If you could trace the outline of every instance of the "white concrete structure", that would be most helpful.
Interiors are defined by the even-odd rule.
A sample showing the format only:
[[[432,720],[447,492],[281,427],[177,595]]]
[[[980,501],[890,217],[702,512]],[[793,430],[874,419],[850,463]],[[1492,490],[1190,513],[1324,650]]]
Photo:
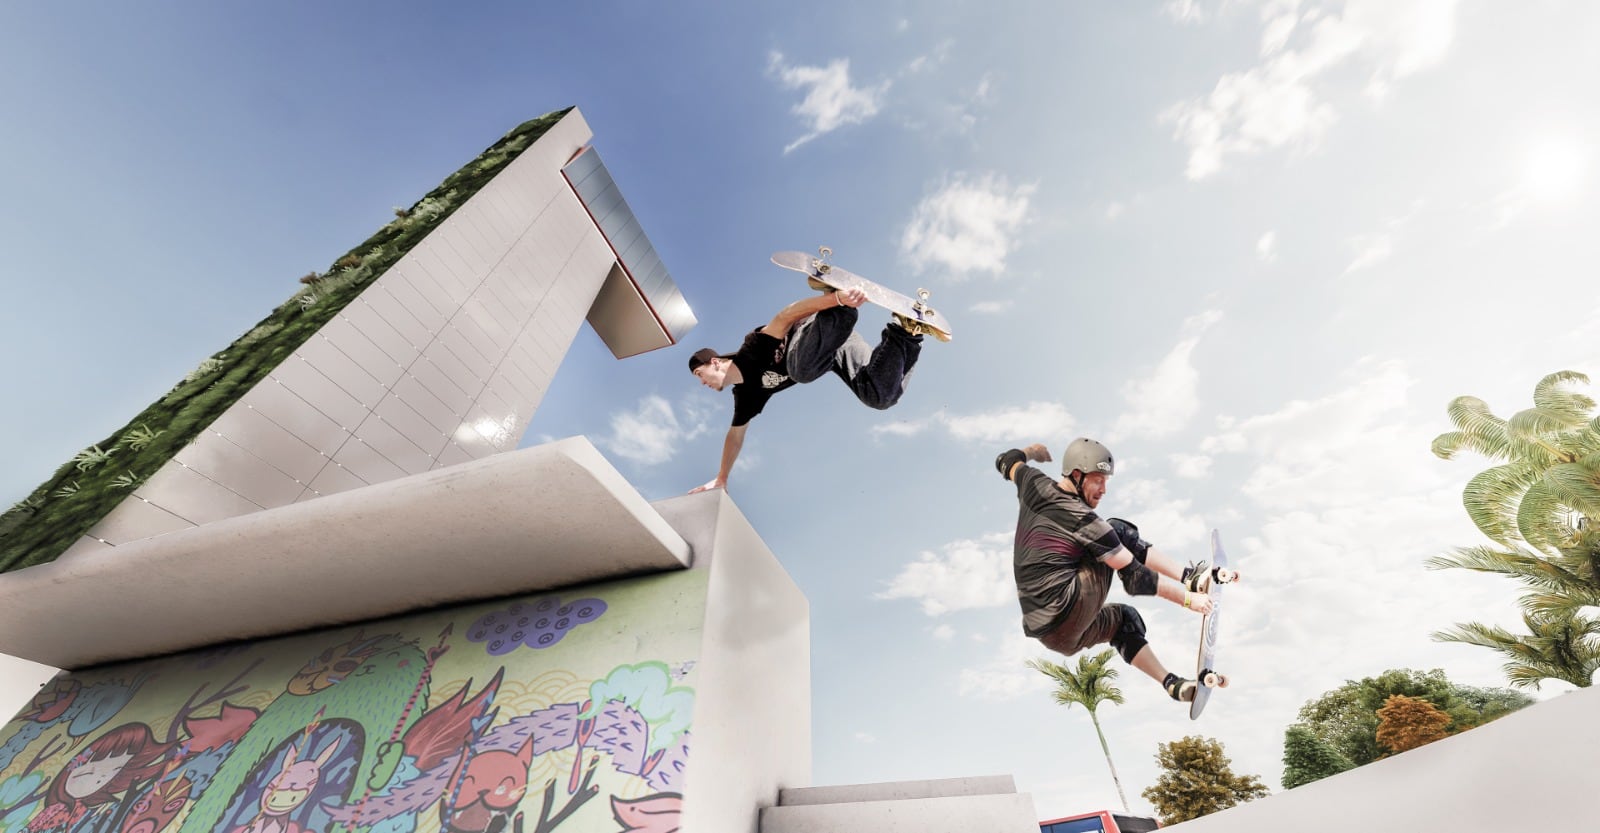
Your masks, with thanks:
[[[782,790],[779,805],[762,810],[760,833],[833,833],[837,831],[871,831],[875,833],[1037,833],[1039,826],[1031,795],[1016,793],[1013,779],[1009,775]]]
[[[805,786],[810,780],[809,604],[724,492],[711,492],[647,504],[588,444],[579,437],[320,500],[263,511],[119,548],[114,557],[84,557],[0,575],[0,652],[66,667],[142,657],[230,640],[431,609],[445,603],[583,585],[641,573],[694,569],[709,572],[697,664],[693,753],[682,808],[683,830],[755,832],[759,814],[783,789]],[[51,610],[78,610],[70,627]]]
[[[1502,833],[1506,831],[1589,831],[1600,829],[1600,765],[1600,689],[1588,688],[1531,706],[1476,729],[1303,786],[1166,829],[1178,833],[1348,833],[1352,831],[1404,831],[1466,833]]]
[[[446,604],[562,587],[689,566],[690,545],[581,437],[401,479],[313,501],[245,515],[100,552],[91,552],[0,576],[0,652],[59,668],[74,668],[383,617]]]
[[[540,137],[306,342],[68,550],[67,557],[464,462],[515,448],[578,329],[587,318],[619,357],[669,346],[696,321],[589,142],[593,134],[575,108]]]

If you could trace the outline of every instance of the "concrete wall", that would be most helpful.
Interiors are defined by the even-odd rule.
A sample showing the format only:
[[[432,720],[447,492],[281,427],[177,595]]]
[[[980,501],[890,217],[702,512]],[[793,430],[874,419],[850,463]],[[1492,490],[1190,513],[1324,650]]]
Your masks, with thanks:
[[[701,693],[694,765],[690,772],[683,817],[684,830],[718,833],[756,833],[761,808],[775,806],[781,790],[811,785],[811,720],[809,603],[725,492],[719,490],[657,502],[653,505],[695,551],[694,571],[710,573],[707,612],[700,666]]]
[[[438,468],[515,448],[572,340],[617,262],[612,248],[562,174],[562,168],[592,137],[579,111],[573,110],[467,201],[275,370],[68,550],[68,556]],[[681,329],[694,320],[679,297]],[[670,344],[652,322],[653,346]]]
[[[1176,833],[1269,833],[1292,830],[1301,833],[1347,833],[1351,831],[1451,831],[1455,833],[1501,833],[1505,831],[1591,831],[1600,825],[1600,801],[1595,794],[1600,737],[1600,689],[1588,688],[1531,706],[1479,728],[1257,801],[1164,829]]]

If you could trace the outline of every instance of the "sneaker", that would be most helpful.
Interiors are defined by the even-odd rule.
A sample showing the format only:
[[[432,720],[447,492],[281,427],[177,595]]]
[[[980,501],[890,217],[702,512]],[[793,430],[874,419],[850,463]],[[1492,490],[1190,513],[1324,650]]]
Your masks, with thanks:
[[[948,342],[951,338],[936,329],[926,324],[899,313],[892,313],[892,321],[893,325],[913,336],[919,338],[924,335],[932,335],[938,340]]]
[[[1207,559],[1192,564],[1184,569],[1181,582],[1187,591],[1203,594],[1208,592],[1215,573]]]
[[[1175,674],[1168,673],[1162,685],[1172,699],[1179,702],[1193,702],[1195,696],[1196,686],[1195,681],[1179,677]]]
[[[809,288],[828,294],[836,292],[836,288],[814,277],[808,276],[807,280]]]

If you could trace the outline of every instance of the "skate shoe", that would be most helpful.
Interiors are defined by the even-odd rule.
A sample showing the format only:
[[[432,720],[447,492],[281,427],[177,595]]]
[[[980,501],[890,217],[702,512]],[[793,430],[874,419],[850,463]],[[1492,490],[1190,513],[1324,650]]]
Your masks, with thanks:
[[[1215,571],[1208,560],[1201,560],[1185,568],[1182,574],[1181,582],[1185,589],[1194,593],[1204,594],[1208,593],[1211,583],[1215,576]]]
[[[1179,702],[1193,702],[1195,696],[1196,686],[1196,681],[1179,677],[1175,674],[1168,673],[1163,683],[1164,688],[1172,699]]]
[[[920,337],[924,335],[932,335],[938,340],[948,342],[951,338],[936,329],[926,324],[899,313],[892,313],[892,321],[893,325],[913,336]]]

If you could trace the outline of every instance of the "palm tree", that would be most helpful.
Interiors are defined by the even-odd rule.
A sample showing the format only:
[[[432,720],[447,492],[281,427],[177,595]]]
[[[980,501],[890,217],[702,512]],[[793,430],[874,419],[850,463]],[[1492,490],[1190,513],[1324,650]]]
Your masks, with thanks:
[[[1109,748],[1097,718],[1096,709],[1103,701],[1121,705],[1124,701],[1123,693],[1113,684],[1119,672],[1108,666],[1114,651],[1107,649],[1092,657],[1080,656],[1075,670],[1044,659],[1028,660],[1027,665],[1053,679],[1057,683],[1053,695],[1055,702],[1069,707],[1074,704],[1081,704],[1087,709],[1098,737],[1120,799],[1126,812],[1131,812],[1111,758]]]
[[[1566,370],[1546,376],[1534,387],[1534,406],[1502,421],[1483,401],[1472,397],[1457,397],[1447,410],[1457,430],[1440,435],[1433,441],[1433,453],[1447,460],[1464,448],[1504,462],[1473,476],[1463,491],[1463,502],[1471,520],[1499,547],[1464,547],[1426,562],[1431,569],[1457,568],[1504,575],[1529,589],[1520,599],[1528,635],[1516,635],[1504,629],[1471,622],[1434,635],[1435,640],[1484,646],[1509,657],[1504,669],[1514,686],[1537,688],[1541,679],[1557,679],[1588,687],[1600,663],[1600,623],[1583,610],[1600,604],[1600,534],[1593,521],[1600,518],[1600,419],[1592,416],[1595,400],[1564,388],[1569,383],[1587,383],[1587,376]]]
[[[1448,415],[1457,429],[1434,438],[1432,451],[1446,460],[1464,448],[1504,462],[1480,473],[1470,480],[1463,492],[1464,506],[1473,521],[1488,538],[1510,548],[1520,541],[1547,553],[1572,537],[1574,514],[1600,519],[1600,419],[1592,416],[1595,400],[1563,388],[1568,382],[1588,383],[1587,376],[1569,370],[1548,375],[1535,386],[1533,406],[1505,420],[1495,416],[1480,398],[1460,396],[1448,405]]]
[[[1529,635],[1514,634],[1502,628],[1470,623],[1434,635],[1435,640],[1476,645],[1497,651],[1509,659],[1503,667],[1512,686],[1537,689],[1543,679],[1559,679],[1581,688],[1590,686],[1595,672],[1600,669],[1600,621],[1576,614],[1550,620],[1526,613],[1524,619]]]

